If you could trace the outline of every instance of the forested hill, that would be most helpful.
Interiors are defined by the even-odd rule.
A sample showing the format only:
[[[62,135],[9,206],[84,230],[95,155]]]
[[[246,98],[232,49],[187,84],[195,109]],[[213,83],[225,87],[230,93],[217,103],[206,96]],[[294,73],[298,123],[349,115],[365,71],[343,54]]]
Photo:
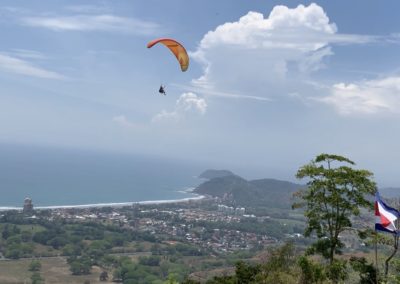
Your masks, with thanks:
[[[212,169],[204,171],[202,174],[200,174],[199,178],[210,179],[221,177],[230,176],[234,175],[235,174],[230,171],[226,170],[215,170]]]
[[[201,194],[205,194],[222,198],[235,203],[236,205],[249,206],[270,206],[276,208],[290,208],[293,201],[292,197],[293,193],[304,187],[304,185],[273,179],[261,179],[249,181],[232,173],[233,174],[220,177],[214,177],[199,185],[195,190],[196,193]],[[212,172],[206,171],[211,175],[212,175]]]

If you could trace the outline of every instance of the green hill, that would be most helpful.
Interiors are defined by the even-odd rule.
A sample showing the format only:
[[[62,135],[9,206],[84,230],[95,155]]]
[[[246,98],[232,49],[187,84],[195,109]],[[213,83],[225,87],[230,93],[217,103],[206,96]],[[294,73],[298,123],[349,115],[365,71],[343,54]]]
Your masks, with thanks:
[[[225,199],[227,201],[233,202],[237,205],[246,206],[269,206],[275,208],[290,208],[293,201],[292,198],[293,193],[304,187],[304,185],[273,179],[262,179],[249,181],[239,176],[233,174],[225,176],[212,178],[209,180],[199,185],[194,191],[199,194],[205,194]]]
[[[199,175],[199,178],[210,179],[221,177],[230,176],[234,175],[235,174],[230,171],[226,170],[218,170],[210,169],[203,172],[203,173]]]

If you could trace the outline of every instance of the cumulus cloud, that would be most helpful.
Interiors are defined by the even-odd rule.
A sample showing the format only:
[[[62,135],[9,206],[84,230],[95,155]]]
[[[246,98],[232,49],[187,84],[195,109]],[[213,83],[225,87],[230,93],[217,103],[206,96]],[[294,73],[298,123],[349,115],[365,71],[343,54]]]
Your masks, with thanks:
[[[179,110],[181,110],[185,112],[191,111],[195,111],[201,113],[199,114],[203,114],[206,112],[207,106],[206,102],[203,98],[199,98],[196,94],[192,93],[188,92],[190,93],[185,93],[180,96],[176,103],[178,111]]]
[[[161,28],[158,24],[133,18],[121,17],[109,14],[103,14],[99,15],[84,15],[62,16],[48,17],[50,16],[34,17],[26,17],[21,19],[22,23],[27,26],[44,28],[56,31],[96,31],[117,32],[130,34],[151,35],[157,32]]]
[[[376,80],[363,81],[349,84],[341,83],[336,84],[331,87],[331,94],[328,96],[317,100],[332,106],[342,115],[373,114],[383,112],[400,113],[400,77],[395,76],[385,78]]]
[[[164,110],[159,113],[153,117],[152,121],[154,122],[168,120],[178,121],[190,113],[197,113],[202,115],[206,113],[207,108],[207,104],[204,99],[199,97],[193,93],[189,92],[187,93],[183,93],[176,102],[175,109],[169,112]]]
[[[305,76],[324,67],[323,59],[332,55],[331,44],[345,44],[364,43],[374,41],[376,37],[368,36],[339,34],[336,25],[330,21],[323,9],[315,3],[308,6],[300,5],[293,9],[283,6],[275,6],[267,18],[257,12],[249,12],[237,21],[223,24],[205,34],[196,50],[190,56],[202,64],[204,72],[200,77],[192,81],[192,85],[197,88],[199,93],[213,92],[232,93],[237,93],[251,97],[266,97],[270,98],[280,95],[290,93],[297,90]]]
[[[15,57],[4,54],[0,54],[0,71],[11,73],[19,74],[34,77],[48,79],[65,79],[65,77],[59,73],[35,66],[31,63],[25,60],[20,59]],[[29,55],[32,57],[32,54]]]
[[[312,50],[316,50],[326,45],[326,36],[334,34],[337,30],[335,24],[329,23],[329,19],[320,6],[312,4],[307,7],[300,5],[294,9],[290,9],[285,6],[275,6],[271,12],[268,18],[264,18],[263,14],[256,12],[250,12],[246,15],[242,17],[236,22],[223,24],[219,26],[213,31],[208,32],[201,41],[201,47],[207,49],[219,45],[224,45],[245,46],[251,48],[278,48],[299,49],[307,51]],[[305,32],[305,34],[298,34],[299,30]],[[303,36],[307,37],[304,40]]]

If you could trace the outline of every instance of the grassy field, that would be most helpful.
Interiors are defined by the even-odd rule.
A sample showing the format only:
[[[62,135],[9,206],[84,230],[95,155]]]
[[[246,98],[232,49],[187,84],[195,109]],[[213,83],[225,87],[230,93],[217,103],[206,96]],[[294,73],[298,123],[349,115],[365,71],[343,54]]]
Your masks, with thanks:
[[[97,267],[93,267],[91,275],[79,276],[73,276],[69,270],[69,266],[66,262],[65,258],[56,257],[52,258],[44,258],[40,260],[42,265],[41,271],[40,272],[46,283],[54,283],[83,284],[87,279],[91,284],[96,283],[114,283],[112,282],[100,282],[99,277],[101,270]],[[30,277],[33,273],[28,270],[31,259],[20,259],[22,260],[0,261],[0,283],[2,284],[31,283]]]

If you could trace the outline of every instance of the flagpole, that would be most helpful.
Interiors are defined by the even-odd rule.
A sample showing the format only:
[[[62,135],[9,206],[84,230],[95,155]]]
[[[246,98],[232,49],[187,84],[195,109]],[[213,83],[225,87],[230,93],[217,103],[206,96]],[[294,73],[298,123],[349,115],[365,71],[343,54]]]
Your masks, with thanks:
[[[378,233],[377,228],[375,223],[375,234],[374,238],[375,252],[375,263],[376,279],[376,283],[379,283],[379,277],[378,258],[377,246],[378,238]],[[379,197],[379,191],[376,191],[375,198],[374,206],[375,210],[375,216],[379,215],[378,203],[377,205],[377,203],[380,198]]]
[[[377,245],[378,239],[378,233],[375,229],[375,262],[376,278],[376,283],[379,283],[378,280],[379,280],[379,276],[378,261]]]
[[[376,236],[375,243],[375,261],[377,276],[378,280],[378,268],[377,245],[378,239],[377,230],[382,231],[393,234],[394,238],[394,250],[390,256],[385,260],[384,271],[384,279],[388,279],[387,278],[389,267],[389,263],[396,253],[398,249],[399,231],[397,230],[400,216],[400,212],[394,208],[391,207],[386,204],[380,198],[378,190],[375,196],[375,205],[374,203],[376,220],[375,227],[375,233],[376,231],[375,238]]]

